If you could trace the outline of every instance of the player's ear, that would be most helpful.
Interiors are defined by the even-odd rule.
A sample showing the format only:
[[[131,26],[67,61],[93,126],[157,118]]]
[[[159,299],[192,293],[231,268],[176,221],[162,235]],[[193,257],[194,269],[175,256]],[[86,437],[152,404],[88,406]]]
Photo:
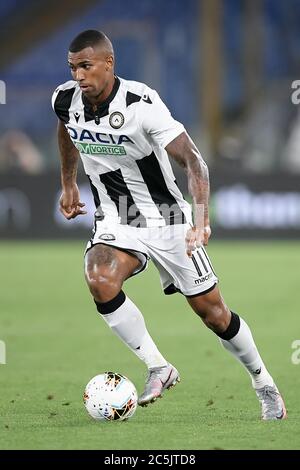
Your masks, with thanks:
[[[107,56],[106,61],[106,71],[107,71],[113,68],[114,62],[114,57],[112,55],[108,55],[110,56]]]

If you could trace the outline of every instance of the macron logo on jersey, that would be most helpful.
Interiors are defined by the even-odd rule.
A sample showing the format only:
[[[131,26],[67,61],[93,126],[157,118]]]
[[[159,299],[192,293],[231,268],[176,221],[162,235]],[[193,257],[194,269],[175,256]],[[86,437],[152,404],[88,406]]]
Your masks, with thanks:
[[[97,132],[92,132],[86,129],[81,130],[83,131],[78,131],[72,127],[67,126],[68,131],[71,138],[74,144],[80,153],[91,155],[126,155],[126,150],[123,143],[128,142],[135,144],[129,137],[125,135],[121,135],[115,136],[115,135]]]

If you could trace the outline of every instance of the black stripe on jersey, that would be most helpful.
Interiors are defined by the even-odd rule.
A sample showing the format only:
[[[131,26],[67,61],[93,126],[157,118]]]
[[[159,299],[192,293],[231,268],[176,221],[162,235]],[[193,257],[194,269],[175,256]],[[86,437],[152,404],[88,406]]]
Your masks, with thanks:
[[[205,270],[206,272],[207,273],[208,273],[208,269],[206,265],[202,256],[201,255],[200,251],[197,251],[197,253]]]
[[[126,95],[126,107],[127,107],[136,102],[139,102],[141,100],[141,96],[140,96],[128,91]]]
[[[181,224],[186,223],[185,217],[173,195],[170,193],[165,180],[159,163],[154,152],[150,155],[136,161],[137,165],[146,184],[149,192],[153,201],[157,207],[160,213],[164,218],[167,224],[168,225]],[[169,211],[163,210],[166,205],[170,209]]]
[[[196,260],[194,255],[193,254],[191,258],[197,272],[200,277],[202,276],[202,273],[200,268]]]
[[[104,185],[109,196],[116,205],[119,215],[121,219],[121,224],[128,224],[132,223],[136,227],[147,227],[146,220],[140,212],[137,207],[127,186],[120,169],[108,172],[103,174],[99,175],[100,180]]]
[[[87,175],[87,176],[89,180],[90,185],[93,196],[94,202],[97,209],[100,205],[100,200],[99,195],[97,189],[92,182],[92,181],[89,175]]]
[[[82,92],[82,101],[84,105],[84,117],[86,122],[88,121],[95,120],[96,124],[100,124],[100,118],[105,116],[109,114],[109,106],[111,102],[115,97],[119,89],[120,85],[120,79],[115,75],[115,81],[111,92],[107,99],[98,105],[96,111],[94,111],[92,103],[91,103]]]
[[[54,108],[55,112],[60,120],[65,123],[68,123],[70,118],[69,117],[69,108],[70,108],[74,92],[75,92],[75,88],[76,87],[65,90],[60,90],[58,93],[54,103]]]

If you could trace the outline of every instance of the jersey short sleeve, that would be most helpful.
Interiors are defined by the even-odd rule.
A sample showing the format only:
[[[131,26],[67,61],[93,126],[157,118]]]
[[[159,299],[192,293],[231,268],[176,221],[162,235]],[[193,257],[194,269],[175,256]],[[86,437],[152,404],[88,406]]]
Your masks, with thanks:
[[[173,140],[185,130],[184,126],[173,118],[170,112],[159,96],[157,92],[154,91],[143,104],[143,109],[139,116],[141,126],[144,131],[151,136],[156,143],[164,148]]]
[[[53,109],[57,116],[62,122],[66,124],[69,120],[69,109],[75,90],[76,81],[67,81],[67,82],[57,87],[52,96],[51,100],[51,104]]]
[[[55,112],[55,103],[59,90],[59,88],[57,88],[53,93],[51,99],[51,105],[54,112]]]

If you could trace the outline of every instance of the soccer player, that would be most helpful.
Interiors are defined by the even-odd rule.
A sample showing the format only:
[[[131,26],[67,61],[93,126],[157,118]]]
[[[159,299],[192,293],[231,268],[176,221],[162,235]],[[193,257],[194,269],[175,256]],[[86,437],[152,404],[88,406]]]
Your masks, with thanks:
[[[53,94],[52,105],[58,117],[58,140],[61,157],[62,194],[60,200],[60,210],[68,220],[86,213],[80,198],[76,178],[79,155],[90,183],[96,207],[93,235],[87,246],[85,256],[85,277],[99,313],[107,324],[146,365],[149,371],[144,391],[139,397],[139,405],[146,406],[181,379],[178,372],[160,353],[149,333],[140,310],[122,291],[123,281],[145,269],[148,259],[152,260],[159,272],[165,294],[181,293],[195,312],[219,338],[224,347],[236,357],[250,374],[252,385],[262,406],[262,418],[268,421],[287,417],[284,402],[256,347],[249,327],[243,319],[227,307],[220,293],[217,278],[205,249],[211,232],[208,212],[209,184],[208,169],[199,152],[181,123],[175,121],[157,93],[145,84],[120,78],[114,74],[114,53],[112,43],[104,33],[96,30],[87,30],[79,34],[69,45],[68,62],[73,79],[59,86]],[[186,171],[189,189],[193,202],[193,213],[177,187],[168,156],[174,159]]]

